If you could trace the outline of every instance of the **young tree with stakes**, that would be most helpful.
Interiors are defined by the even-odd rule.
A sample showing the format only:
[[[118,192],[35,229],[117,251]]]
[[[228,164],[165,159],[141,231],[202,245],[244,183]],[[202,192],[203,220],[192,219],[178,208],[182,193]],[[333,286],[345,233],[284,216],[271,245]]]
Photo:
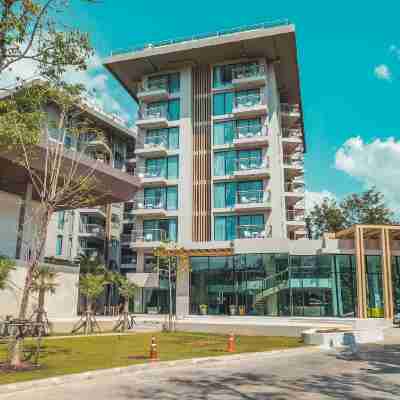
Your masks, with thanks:
[[[130,300],[135,296],[136,290],[138,286],[134,283],[130,281],[124,276],[120,274],[115,274],[115,281],[117,284],[119,292],[123,299],[123,310],[122,314],[120,314],[117,322],[113,329],[115,331],[120,331],[125,332],[129,329],[133,327],[133,319],[130,319],[129,312],[129,304]]]

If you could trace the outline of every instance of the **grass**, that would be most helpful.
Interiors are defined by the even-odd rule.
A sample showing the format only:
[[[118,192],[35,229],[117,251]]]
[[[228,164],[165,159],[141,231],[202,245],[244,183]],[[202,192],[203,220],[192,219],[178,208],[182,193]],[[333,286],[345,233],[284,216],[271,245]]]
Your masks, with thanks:
[[[12,383],[76,373],[93,370],[133,365],[148,362],[148,357],[152,333],[139,333],[126,336],[84,337],[61,339],[52,338],[44,341],[44,346],[40,360],[41,368],[32,371],[18,372],[0,372],[0,384]],[[221,335],[198,333],[159,333],[155,335],[158,348],[160,361],[166,361],[202,357],[226,355],[227,335]],[[242,336],[236,338],[236,353],[243,353],[292,348],[304,346],[298,338],[280,337]],[[6,352],[6,345],[0,345],[0,360],[5,360]]]

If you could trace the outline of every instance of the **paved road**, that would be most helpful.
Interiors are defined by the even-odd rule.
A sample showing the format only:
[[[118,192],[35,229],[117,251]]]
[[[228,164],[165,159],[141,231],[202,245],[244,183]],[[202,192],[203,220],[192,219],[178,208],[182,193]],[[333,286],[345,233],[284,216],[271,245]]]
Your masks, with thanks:
[[[99,400],[152,400],[156,399],[181,400],[304,400],[316,399],[320,400],[335,399],[368,400],[400,399],[400,345],[392,341],[385,345],[369,345],[362,348],[357,357],[336,352],[323,353],[319,352],[293,356],[283,355],[258,360],[249,355],[245,360],[231,362],[221,361],[208,365],[201,364],[193,367],[173,367],[162,370],[148,371],[115,377],[100,378],[90,381],[39,389],[34,392],[22,392],[0,396],[0,400],[84,400],[88,399]]]

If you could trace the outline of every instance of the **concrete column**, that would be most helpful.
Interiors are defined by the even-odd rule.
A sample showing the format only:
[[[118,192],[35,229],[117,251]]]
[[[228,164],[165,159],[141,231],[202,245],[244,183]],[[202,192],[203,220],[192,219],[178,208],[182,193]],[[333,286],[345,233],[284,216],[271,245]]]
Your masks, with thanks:
[[[268,110],[268,130],[269,142],[268,155],[270,163],[271,178],[269,184],[271,192],[271,202],[272,208],[270,220],[272,227],[272,236],[275,238],[286,238],[285,219],[283,189],[284,176],[282,156],[281,135],[280,106],[280,98],[276,80],[274,64],[267,65],[267,83],[266,87]]]
[[[137,253],[137,261],[136,272],[139,273],[143,273],[144,271],[144,251],[142,250],[138,250]]]
[[[190,273],[189,268],[182,266],[181,259],[177,259],[179,260],[178,271],[176,282],[176,314],[178,318],[186,316],[190,313],[190,297],[189,299],[190,291]]]

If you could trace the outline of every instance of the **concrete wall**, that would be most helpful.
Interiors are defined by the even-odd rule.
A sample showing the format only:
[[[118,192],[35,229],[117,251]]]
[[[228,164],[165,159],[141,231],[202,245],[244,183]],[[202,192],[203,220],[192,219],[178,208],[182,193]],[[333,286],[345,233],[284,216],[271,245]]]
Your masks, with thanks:
[[[5,255],[11,258],[16,258],[16,249],[18,234],[18,225],[21,202],[21,198],[12,194],[0,191],[0,254]]]
[[[46,300],[46,310],[50,318],[59,317],[71,317],[76,316],[77,311],[78,291],[79,267],[71,267],[51,266],[58,274],[56,281],[58,285],[55,295],[48,294]],[[10,279],[10,283],[7,289],[0,292],[0,318],[9,315],[16,315],[20,303],[22,290],[26,273],[26,264],[18,262],[16,270],[11,272]],[[37,295],[32,293],[28,315],[30,315],[37,304]]]

